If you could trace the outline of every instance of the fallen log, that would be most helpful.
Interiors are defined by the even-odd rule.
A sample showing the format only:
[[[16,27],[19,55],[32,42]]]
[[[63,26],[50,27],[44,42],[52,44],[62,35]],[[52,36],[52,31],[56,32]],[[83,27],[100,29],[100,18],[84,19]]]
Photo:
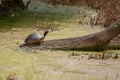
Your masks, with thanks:
[[[111,40],[109,44],[108,45],[109,49],[120,49],[120,35],[118,35],[118,36]]]
[[[117,21],[112,24],[107,28],[104,30],[103,31],[88,35],[80,37],[70,38],[61,39],[55,40],[50,40],[42,42],[40,45],[32,45],[32,47],[36,47],[36,48],[41,50],[42,49],[53,49],[68,50],[92,50],[96,51],[103,50],[109,47],[113,47],[111,46],[114,44],[108,45],[113,38],[117,36],[120,32],[120,19],[117,20]],[[28,45],[24,44],[20,46],[22,47],[26,47],[27,46],[28,48]]]

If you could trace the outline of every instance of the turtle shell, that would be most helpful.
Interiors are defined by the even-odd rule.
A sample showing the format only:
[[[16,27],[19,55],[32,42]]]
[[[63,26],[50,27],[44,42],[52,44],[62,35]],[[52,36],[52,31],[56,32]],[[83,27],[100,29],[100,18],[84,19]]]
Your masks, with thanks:
[[[25,39],[25,43],[28,44],[34,44],[39,42],[43,40],[44,36],[44,35],[41,34],[41,35],[37,33],[33,33],[31,34]]]

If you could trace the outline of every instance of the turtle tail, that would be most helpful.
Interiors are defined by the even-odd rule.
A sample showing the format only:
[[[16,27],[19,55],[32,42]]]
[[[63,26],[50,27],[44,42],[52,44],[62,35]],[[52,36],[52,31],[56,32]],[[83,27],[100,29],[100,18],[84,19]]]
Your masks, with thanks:
[[[46,32],[45,30],[44,37],[49,33],[48,29]]]

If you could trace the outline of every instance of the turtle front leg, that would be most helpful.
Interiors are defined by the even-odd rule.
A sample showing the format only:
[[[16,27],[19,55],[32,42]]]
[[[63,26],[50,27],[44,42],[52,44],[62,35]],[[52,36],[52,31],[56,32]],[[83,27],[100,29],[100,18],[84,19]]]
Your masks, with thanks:
[[[35,44],[39,46],[40,46],[42,42],[43,43],[45,41],[41,41]]]

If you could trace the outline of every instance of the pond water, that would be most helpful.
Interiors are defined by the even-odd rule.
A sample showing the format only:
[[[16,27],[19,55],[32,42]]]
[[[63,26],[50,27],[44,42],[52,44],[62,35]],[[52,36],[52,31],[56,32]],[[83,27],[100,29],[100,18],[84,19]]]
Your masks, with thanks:
[[[48,50],[46,51],[41,51],[36,49],[36,50],[25,51],[19,48],[19,45],[25,42],[24,41],[24,40],[30,33],[37,32],[43,33],[43,31],[37,31],[37,29],[35,28],[15,28],[11,30],[6,32],[0,32],[0,80],[6,80],[6,78],[9,74],[13,74],[16,73],[20,80],[119,80],[120,78],[120,62],[119,58],[118,60],[109,59],[111,60],[88,60],[87,56],[83,55],[86,54],[99,54],[103,52],[95,52],[75,51],[59,51],[61,50],[55,51]],[[71,27],[71,26],[68,28],[63,28],[63,30],[57,31],[59,30],[51,32],[47,35],[45,40],[59,39],[63,38],[67,38],[81,36],[86,35],[91,33],[100,31],[102,29],[93,29],[86,26],[87,27]],[[73,53],[79,54],[82,56],[69,56]],[[111,51],[113,50],[107,52],[120,53],[120,51]]]

